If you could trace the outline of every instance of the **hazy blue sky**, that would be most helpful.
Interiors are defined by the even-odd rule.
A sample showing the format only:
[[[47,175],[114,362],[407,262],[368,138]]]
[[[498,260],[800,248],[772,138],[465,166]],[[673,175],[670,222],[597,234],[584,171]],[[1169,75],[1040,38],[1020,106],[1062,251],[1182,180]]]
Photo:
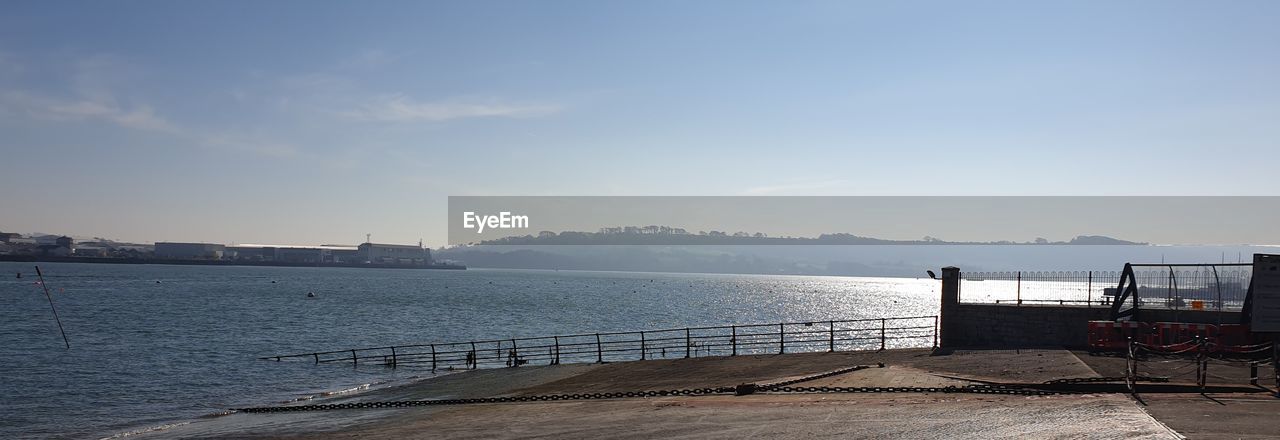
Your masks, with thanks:
[[[371,232],[376,241],[444,243],[447,195],[1135,195],[1276,195],[1275,171],[1280,147],[1280,1],[841,2],[288,2],[4,1],[0,11],[0,230],[95,235],[131,240],[204,240],[224,242],[355,243]]]

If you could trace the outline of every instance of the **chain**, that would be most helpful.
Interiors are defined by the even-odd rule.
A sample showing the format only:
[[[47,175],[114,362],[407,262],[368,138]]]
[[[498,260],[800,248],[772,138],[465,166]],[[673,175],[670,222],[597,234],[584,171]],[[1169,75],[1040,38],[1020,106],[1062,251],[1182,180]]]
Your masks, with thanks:
[[[1088,383],[1113,382],[1122,382],[1127,379],[1123,376],[1117,376],[1115,377],[1096,377],[1074,378],[1057,379],[1043,382],[1044,385],[1053,385],[1065,384]],[[1169,377],[1138,376],[1134,378],[1135,381],[1156,382],[1162,383],[1169,382]]]
[[[1071,394],[1066,392],[984,385],[973,385],[962,387],[951,386],[943,387],[783,387],[767,390],[772,392],[809,393],[960,393],[1041,396]]]
[[[760,384],[756,386],[756,390],[763,391],[789,386],[798,383],[805,382],[848,373],[864,369],[871,368],[870,366],[862,365],[855,366],[831,371],[780,382],[765,384]],[[880,363],[877,367],[883,368],[884,364]]]

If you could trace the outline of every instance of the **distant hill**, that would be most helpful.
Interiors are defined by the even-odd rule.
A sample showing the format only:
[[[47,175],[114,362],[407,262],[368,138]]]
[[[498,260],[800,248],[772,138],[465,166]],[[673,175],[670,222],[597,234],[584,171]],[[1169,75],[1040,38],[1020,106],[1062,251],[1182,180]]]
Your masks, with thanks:
[[[1069,241],[1050,241],[1040,238],[1028,242],[1004,241],[970,242],[960,241],[949,241],[927,236],[918,240],[890,240],[844,233],[821,234],[817,237],[770,237],[760,233],[735,232],[731,233],[716,231],[689,233],[679,228],[650,226],[646,227],[629,227],[605,228],[600,232],[565,231],[561,232],[543,231],[536,235],[514,236],[491,240],[484,240],[475,244],[520,246],[535,245],[656,245],[673,246],[696,245],[1130,245],[1141,246],[1149,243],[1123,240],[1104,236],[1078,236]]]
[[[570,247],[548,246],[546,251],[529,249],[506,249],[486,247],[464,247],[438,250],[434,253],[439,258],[464,263],[470,267],[517,269],[546,269],[688,273],[766,274],[807,275],[894,276],[920,275],[917,267],[878,267],[860,263],[843,261],[805,262],[786,257],[686,248],[631,246],[594,246]]]
[[[1148,243],[1136,242],[1127,241],[1104,236],[1093,236],[1081,235],[1083,236],[1078,236],[1066,243],[1070,245],[1148,245]]]

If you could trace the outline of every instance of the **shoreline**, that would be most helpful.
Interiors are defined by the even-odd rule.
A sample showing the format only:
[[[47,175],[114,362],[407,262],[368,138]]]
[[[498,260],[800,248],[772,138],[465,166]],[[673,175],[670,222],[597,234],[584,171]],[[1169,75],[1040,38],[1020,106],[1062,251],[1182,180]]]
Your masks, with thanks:
[[[387,393],[397,389],[416,386],[422,383],[465,372],[465,370],[441,370],[436,372],[426,371],[421,374],[403,378],[379,380],[371,382],[339,386],[330,390],[312,392],[295,397],[281,399],[273,397],[262,399],[258,405],[294,406],[360,400],[379,393]],[[191,426],[202,428],[204,423],[211,422],[239,414],[235,409],[227,408],[218,411],[181,418],[158,420],[154,423],[138,423],[115,430],[106,430],[99,433],[96,437],[102,440],[126,438],[138,438],[147,435],[167,436],[173,429]]]
[[[149,265],[210,266],[257,267],[312,267],[327,268],[331,267],[350,268],[403,269],[456,270],[467,270],[465,265],[436,264],[421,266],[374,263],[314,263],[292,262],[259,261],[219,260],[182,260],[151,258],[70,257],[23,255],[0,255],[0,262],[16,262],[83,263]]]

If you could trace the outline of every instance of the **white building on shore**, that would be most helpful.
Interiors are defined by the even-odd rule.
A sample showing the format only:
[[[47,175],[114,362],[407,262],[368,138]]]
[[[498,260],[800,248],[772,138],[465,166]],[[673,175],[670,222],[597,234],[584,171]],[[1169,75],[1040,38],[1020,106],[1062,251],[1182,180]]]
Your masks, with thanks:
[[[364,258],[366,263],[413,265],[427,265],[431,264],[430,250],[420,245],[403,245],[368,243],[359,244],[358,254]]]

